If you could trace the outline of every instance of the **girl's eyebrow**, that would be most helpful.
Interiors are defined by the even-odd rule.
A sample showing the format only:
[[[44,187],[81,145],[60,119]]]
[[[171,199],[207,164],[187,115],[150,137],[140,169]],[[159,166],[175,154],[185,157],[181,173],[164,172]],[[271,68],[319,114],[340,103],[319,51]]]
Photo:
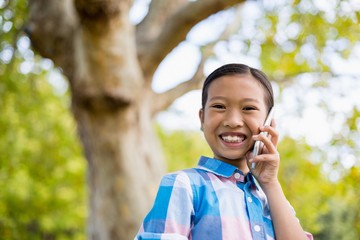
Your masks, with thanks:
[[[244,98],[240,101],[245,102],[250,102],[259,103],[260,101],[258,99],[254,98]],[[218,100],[225,100],[228,98],[224,96],[213,96],[215,97],[211,97],[209,100],[209,101]]]
[[[227,98],[223,96],[213,96],[215,97],[211,97],[209,100],[209,101],[216,100],[224,100]]]
[[[241,101],[248,102],[252,102],[259,103],[260,101],[258,99],[254,98],[245,98]]]

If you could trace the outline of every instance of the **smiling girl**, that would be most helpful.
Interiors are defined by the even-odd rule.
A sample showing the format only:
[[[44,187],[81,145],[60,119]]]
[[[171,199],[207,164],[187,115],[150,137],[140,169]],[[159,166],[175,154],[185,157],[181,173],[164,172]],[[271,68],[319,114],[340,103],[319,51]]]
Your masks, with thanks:
[[[271,126],[262,126],[274,102],[272,87],[265,74],[258,70],[242,64],[227,64],[217,69],[206,78],[202,92],[202,107],[199,112],[201,126],[206,140],[213,152],[212,158],[201,156],[197,167],[168,174],[162,179],[156,199],[153,207],[144,220],[138,234],[134,239],[172,239],[215,240],[284,239],[288,240],[305,239],[312,239],[311,234],[305,233],[296,217],[292,208],[287,201],[277,177],[280,161],[280,156],[277,150],[278,136],[273,120]],[[262,141],[264,145],[260,155],[254,157],[251,153],[256,140]],[[249,167],[252,163],[256,163],[256,167],[250,171]],[[261,132],[268,132],[267,136],[258,133]]]

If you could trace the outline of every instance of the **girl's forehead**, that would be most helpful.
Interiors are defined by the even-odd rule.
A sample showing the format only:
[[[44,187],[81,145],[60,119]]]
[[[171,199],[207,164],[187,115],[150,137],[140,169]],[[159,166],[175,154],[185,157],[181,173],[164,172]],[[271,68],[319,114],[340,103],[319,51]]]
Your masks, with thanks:
[[[209,89],[209,93],[215,93],[223,91],[228,91],[242,93],[252,93],[252,94],[256,93],[256,95],[261,95],[265,94],[264,89],[264,88],[259,81],[252,76],[250,75],[225,75],[227,76],[223,76],[216,79],[210,84]]]
[[[264,88],[259,81],[250,75],[230,75],[228,76],[223,76],[213,81],[208,90],[208,101],[219,99],[227,100],[242,101],[248,100],[250,99],[257,102],[266,104],[266,100],[267,96]]]

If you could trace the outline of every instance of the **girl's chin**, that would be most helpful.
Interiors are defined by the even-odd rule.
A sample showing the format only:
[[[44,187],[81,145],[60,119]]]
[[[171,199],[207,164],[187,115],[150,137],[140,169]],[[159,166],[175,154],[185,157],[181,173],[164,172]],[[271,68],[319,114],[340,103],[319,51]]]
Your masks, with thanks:
[[[220,156],[214,157],[220,160],[222,160],[228,162],[232,162],[237,163],[245,160],[246,159],[244,155],[240,156],[242,155],[224,155]]]
[[[235,150],[226,150],[222,152],[223,153],[218,155],[225,159],[226,159],[234,161],[241,161],[246,158],[245,157],[248,151],[243,150],[239,151],[239,149]]]

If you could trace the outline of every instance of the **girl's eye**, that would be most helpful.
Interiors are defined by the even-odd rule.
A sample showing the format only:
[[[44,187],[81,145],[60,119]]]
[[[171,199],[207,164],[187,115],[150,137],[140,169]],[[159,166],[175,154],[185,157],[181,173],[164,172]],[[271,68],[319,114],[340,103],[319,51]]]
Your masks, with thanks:
[[[251,106],[246,106],[248,107],[244,107],[243,110],[248,111],[256,110],[256,108]]]
[[[221,109],[225,109],[225,106],[218,104],[214,104],[216,105],[212,105],[212,108]]]

